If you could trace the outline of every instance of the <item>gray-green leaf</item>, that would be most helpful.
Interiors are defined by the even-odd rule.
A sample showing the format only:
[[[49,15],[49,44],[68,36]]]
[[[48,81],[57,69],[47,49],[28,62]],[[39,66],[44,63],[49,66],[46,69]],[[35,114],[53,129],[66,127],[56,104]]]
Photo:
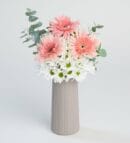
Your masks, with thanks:
[[[96,32],[96,27],[92,27],[92,32]]]
[[[99,52],[99,56],[104,57],[108,56],[107,55],[106,50],[104,49],[100,49]]]
[[[34,55],[38,54],[38,52],[33,52]]]
[[[22,33],[23,34],[27,31],[24,30],[20,32]]]
[[[43,29],[39,31],[39,34],[40,36],[46,33],[47,31]]]
[[[30,48],[36,46],[35,42],[34,44],[27,46]]]
[[[29,41],[30,39],[31,38],[27,38],[22,42],[24,43]]]
[[[105,27],[102,25],[96,25],[95,27],[100,29],[101,28]]]
[[[29,21],[32,22],[36,21],[38,18],[39,17],[33,16],[29,16]]]
[[[32,10],[28,11],[24,14],[27,16],[35,15],[36,13],[36,11],[30,11]]]
[[[93,31],[91,32],[96,32],[97,29],[100,29],[104,27],[103,25],[97,25],[93,26],[91,30]]]
[[[26,32],[25,34],[20,37],[21,38],[23,38],[27,36]]]
[[[34,40],[36,44],[39,43],[40,39],[39,31],[36,31],[32,33]]]
[[[34,30],[35,29],[43,25],[41,24],[43,23],[39,22],[35,24],[30,26],[29,30],[29,34],[31,34]]]

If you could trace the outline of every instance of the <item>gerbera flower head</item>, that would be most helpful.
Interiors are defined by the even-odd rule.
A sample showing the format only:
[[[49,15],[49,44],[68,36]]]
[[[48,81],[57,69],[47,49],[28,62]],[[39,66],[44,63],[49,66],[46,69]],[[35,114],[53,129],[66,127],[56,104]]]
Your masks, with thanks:
[[[46,36],[48,37],[44,37],[44,38],[38,46],[38,57],[39,61],[54,60],[61,54],[62,50],[62,44],[59,38],[51,36]]]
[[[96,52],[98,45],[99,47],[100,42],[94,38],[85,33],[80,33],[82,34],[78,34],[80,35],[76,37],[73,41],[73,52],[76,57],[88,56],[88,57],[92,58],[97,56],[97,52]]]
[[[75,30],[79,24],[78,20],[77,22],[76,20],[75,22],[70,19],[69,17],[65,16],[59,16],[61,17],[57,17],[53,20],[55,21],[50,22],[50,27],[49,27],[53,34],[57,36],[62,36],[66,38],[74,31],[75,31]]]

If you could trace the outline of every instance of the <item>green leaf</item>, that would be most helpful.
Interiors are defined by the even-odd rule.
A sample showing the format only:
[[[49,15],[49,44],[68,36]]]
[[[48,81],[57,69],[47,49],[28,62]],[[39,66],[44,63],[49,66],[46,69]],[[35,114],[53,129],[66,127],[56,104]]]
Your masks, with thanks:
[[[105,27],[102,25],[96,25],[95,27],[100,29],[101,28]]]
[[[32,35],[36,44],[39,43],[40,39],[39,31],[36,31],[32,33]]]
[[[96,27],[92,27],[92,32],[96,32]]]
[[[104,49],[100,49],[99,52],[99,56],[104,57],[108,56],[107,55],[106,50]]]
[[[35,24],[30,26],[29,30],[29,34],[30,34],[37,28],[43,25],[41,24],[43,23],[39,22]]]
[[[27,36],[27,34],[25,34],[20,37],[21,38],[23,38]]]
[[[36,14],[36,11],[32,11],[28,9],[26,13],[24,14],[27,16],[31,16]]]
[[[33,52],[34,55],[38,54],[38,52]]]
[[[32,22],[36,21],[38,18],[39,17],[33,16],[29,16],[29,21]]]
[[[97,25],[93,26],[91,30],[93,31],[91,32],[96,32],[97,29],[100,29],[104,27],[103,25]]]
[[[29,8],[25,9],[28,11],[31,11],[31,9]]]
[[[98,46],[96,51],[97,51],[98,54],[100,50],[102,45],[101,46],[101,42],[99,46]]]
[[[36,46],[35,42],[34,44],[27,46],[30,48],[34,47],[35,46]]]
[[[96,60],[96,58],[93,58],[88,60],[95,62]]]
[[[24,30],[20,32],[22,33],[23,34],[27,31]]]
[[[46,33],[47,31],[44,29],[40,30],[39,29],[39,34],[40,36]]]
[[[99,49],[101,49],[101,45],[102,47],[101,42],[98,48]]]
[[[30,39],[31,38],[27,38],[22,42],[24,43],[29,41]]]

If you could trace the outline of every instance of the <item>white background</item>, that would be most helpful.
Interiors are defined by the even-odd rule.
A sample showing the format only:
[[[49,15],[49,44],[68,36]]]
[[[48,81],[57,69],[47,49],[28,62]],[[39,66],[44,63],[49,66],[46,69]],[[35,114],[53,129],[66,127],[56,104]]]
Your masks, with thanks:
[[[130,143],[130,1],[128,0],[81,0],[5,0],[0,0],[0,143],[58,143],[126,143]],[[79,20],[84,28],[88,28],[94,21],[98,23],[104,24],[105,28],[101,32],[100,38],[102,39],[103,46],[108,52],[108,56],[104,59],[100,59],[100,63],[98,66],[98,70],[95,76],[89,75],[88,76],[85,81],[79,84],[80,114],[81,131],[78,134],[71,136],[64,137],[55,135],[50,130],[51,94],[51,82],[46,80],[42,77],[37,76],[36,71],[36,65],[32,55],[32,49],[28,49],[25,45],[23,45],[20,39],[20,31],[26,27],[26,19],[24,15],[25,10],[27,7],[38,10],[38,15],[46,26],[49,20],[58,15],[58,16],[63,14]]]

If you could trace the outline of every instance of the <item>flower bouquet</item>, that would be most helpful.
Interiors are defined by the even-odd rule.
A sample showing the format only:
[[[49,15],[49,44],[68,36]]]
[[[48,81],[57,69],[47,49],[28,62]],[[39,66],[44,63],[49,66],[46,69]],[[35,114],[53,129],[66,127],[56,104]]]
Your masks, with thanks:
[[[98,24],[99,25],[94,24],[91,28],[89,28],[87,32],[82,30],[81,29],[79,21],[74,21],[70,18],[66,16],[60,16],[51,21],[47,27],[42,28],[42,24],[39,19],[36,15],[36,11],[30,10],[32,9],[27,9],[26,14],[28,18],[29,22],[28,28],[21,32],[24,34],[20,37],[24,39],[23,43],[24,42],[31,43],[30,48],[33,47],[33,54],[35,55],[35,59],[38,61],[40,73],[44,75],[47,79],[51,79],[53,84],[52,89],[53,98],[52,101],[52,129],[55,133],[65,135],[72,134],[78,131],[79,127],[78,110],[78,100],[77,96],[78,94],[77,87],[77,83],[85,78],[88,73],[92,73],[92,74],[96,71],[97,67],[98,59],[100,57],[105,57],[107,52],[103,49],[101,45],[101,41],[97,39],[97,30],[104,27]]]

